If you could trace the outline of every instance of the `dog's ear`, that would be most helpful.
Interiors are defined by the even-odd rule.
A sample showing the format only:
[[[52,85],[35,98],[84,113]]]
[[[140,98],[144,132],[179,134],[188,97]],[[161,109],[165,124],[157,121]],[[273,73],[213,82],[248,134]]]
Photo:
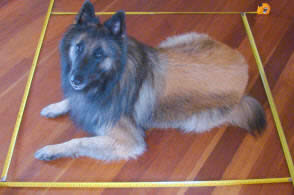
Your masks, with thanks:
[[[93,4],[88,0],[86,0],[82,6],[82,7],[79,12],[80,13],[76,16],[75,23],[76,24],[92,24],[96,25],[100,23],[99,18],[95,16],[95,12]]]
[[[125,16],[125,12],[123,11],[119,11],[116,13],[109,19],[104,23],[104,26],[109,29],[112,34],[116,36],[124,36],[126,32]]]

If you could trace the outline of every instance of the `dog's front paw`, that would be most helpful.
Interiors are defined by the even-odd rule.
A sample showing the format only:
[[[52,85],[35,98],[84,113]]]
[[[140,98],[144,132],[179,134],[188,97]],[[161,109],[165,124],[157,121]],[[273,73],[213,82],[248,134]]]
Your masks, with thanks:
[[[36,156],[34,157],[40,160],[49,161],[54,160],[61,157],[61,155],[55,150],[54,145],[49,145],[47,146],[46,146],[40,149],[36,152],[34,156]]]
[[[42,116],[49,118],[54,118],[60,115],[57,111],[56,105],[55,104],[51,104],[47,106],[42,109],[40,113]]]

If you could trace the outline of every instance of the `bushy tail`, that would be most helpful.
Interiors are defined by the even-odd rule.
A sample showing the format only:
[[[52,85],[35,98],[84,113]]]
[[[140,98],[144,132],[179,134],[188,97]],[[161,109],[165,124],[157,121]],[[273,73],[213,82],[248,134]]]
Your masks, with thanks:
[[[235,106],[230,114],[230,115],[229,119],[232,124],[248,130],[249,132],[253,134],[254,134],[256,130],[259,134],[260,133],[264,130],[266,126],[266,122],[265,115],[263,108],[258,101],[253,98],[248,96],[244,96],[239,104]]]

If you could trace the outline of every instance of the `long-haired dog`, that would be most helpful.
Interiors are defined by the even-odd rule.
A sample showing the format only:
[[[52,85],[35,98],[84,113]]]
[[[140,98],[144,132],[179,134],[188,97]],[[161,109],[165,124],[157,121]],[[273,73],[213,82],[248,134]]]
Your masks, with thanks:
[[[74,139],[64,143],[46,146],[35,152],[35,157],[41,160],[51,160],[63,157],[75,157],[84,156],[104,160],[116,160],[134,158],[142,154],[146,148],[144,138],[145,130],[152,128],[176,128],[186,132],[202,132],[225,123],[236,125],[251,132],[263,130],[266,123],[263,108],[255,99],[249,96],[244,96],[245,89],[248,81],[248,65],[239,52],[203,34],[191,33],[167,38],[156,49],[142,43],[127,35],[124,12],[119,11],[102,24],[95,15],[94,6],[87,0],[82,7],[74,22],[69,28],[62,39],[60,45],[62,76],[62,86],[64,94],[64,100],[50,105],[41,110],[41,115],[51,118],[68,113],[76,125],[95,136],[90,137]]]

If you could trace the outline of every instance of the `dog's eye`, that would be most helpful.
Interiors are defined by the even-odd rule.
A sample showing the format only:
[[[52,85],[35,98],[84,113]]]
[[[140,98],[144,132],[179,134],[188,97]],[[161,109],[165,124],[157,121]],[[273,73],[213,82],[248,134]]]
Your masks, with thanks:
[[[84,46],[82,42],[81,42],[77,44],[76,43],[75,48],[76,52],[79,54],[83,52]]]
[[[104,56],[104,54],[102,48],[97,48],[94,53],[95,58],[100,59]]]

